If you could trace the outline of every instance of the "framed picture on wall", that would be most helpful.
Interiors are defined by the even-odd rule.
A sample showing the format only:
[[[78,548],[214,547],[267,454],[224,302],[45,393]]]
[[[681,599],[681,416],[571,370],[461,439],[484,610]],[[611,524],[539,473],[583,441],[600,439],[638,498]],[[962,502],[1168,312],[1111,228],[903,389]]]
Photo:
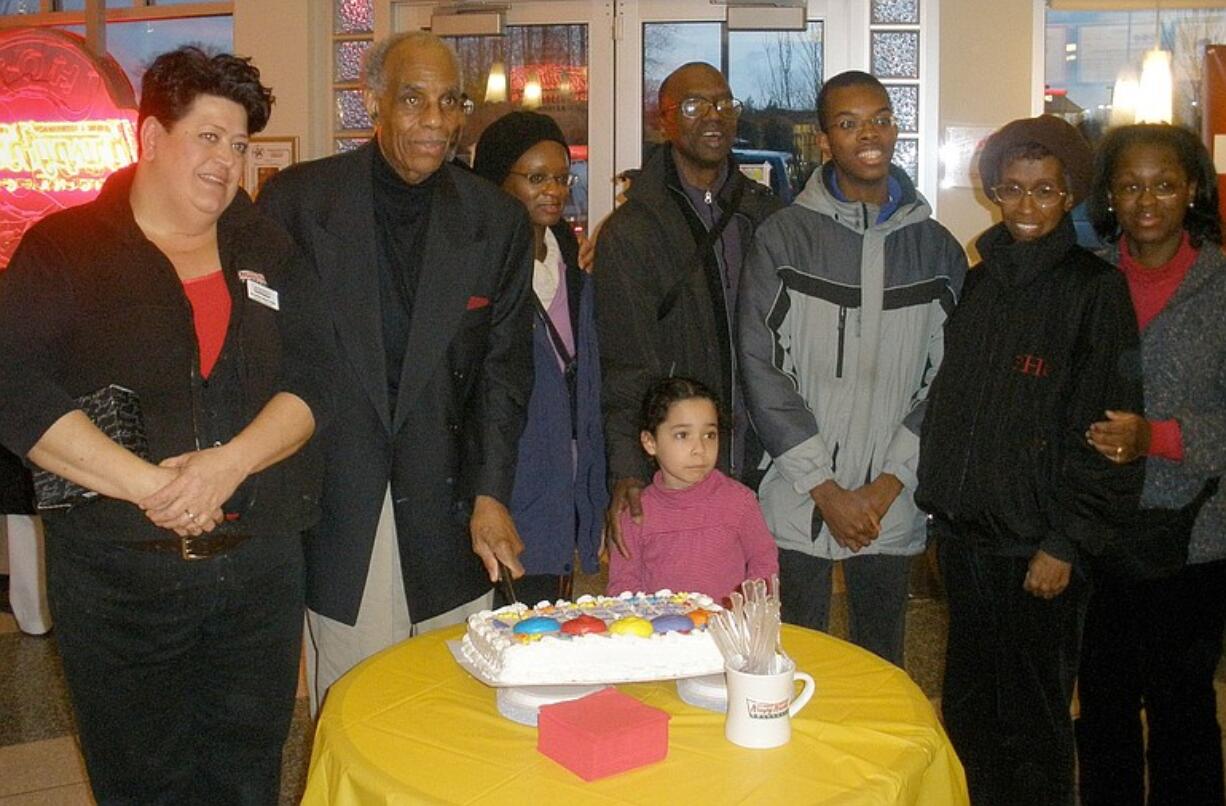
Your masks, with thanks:
[[[264,183],[278,172],[296,163],[298,158],[298,140],[297,136],[281,137],[258,136],[250,138],[250,142],[242,185],[253,198],[257,197]]]

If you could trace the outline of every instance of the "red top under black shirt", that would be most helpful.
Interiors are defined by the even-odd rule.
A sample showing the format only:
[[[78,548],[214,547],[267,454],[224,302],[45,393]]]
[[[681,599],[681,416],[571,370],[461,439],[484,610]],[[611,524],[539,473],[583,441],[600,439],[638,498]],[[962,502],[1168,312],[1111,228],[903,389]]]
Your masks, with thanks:
[[[1199,252],[1191,245],[1188,233],[1184,231],[1180,245],[1174,256],[1160,267],[1148,268],[1138,263],[1129,252],[1126,239],[1121,239],[1119,267],[1127,280],[1140,331],[1144,331],[1151,321],[1167,304],[1197,258]],[[1157,421],[1151,420],[1151,443],[1147,454],[1181,462],[1183,455],[1182,436],[1179,422],[1174,419]]]
[[[228,327],[232,303],[222,272],[219,270],[213,273],[183,281],[183,287],[191,305],[199,350],[201,375],[205,378],[209,376],[221,352]]]

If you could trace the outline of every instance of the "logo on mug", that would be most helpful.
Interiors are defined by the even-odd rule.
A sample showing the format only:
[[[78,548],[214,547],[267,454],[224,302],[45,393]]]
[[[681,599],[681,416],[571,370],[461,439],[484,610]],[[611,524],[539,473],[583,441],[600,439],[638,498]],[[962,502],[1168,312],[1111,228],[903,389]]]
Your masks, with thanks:
[[[774,719],[788,716],[790,701],[786,699],[778,701],[765,702],[747,698],[746,702],[748,714],[751,719]]]

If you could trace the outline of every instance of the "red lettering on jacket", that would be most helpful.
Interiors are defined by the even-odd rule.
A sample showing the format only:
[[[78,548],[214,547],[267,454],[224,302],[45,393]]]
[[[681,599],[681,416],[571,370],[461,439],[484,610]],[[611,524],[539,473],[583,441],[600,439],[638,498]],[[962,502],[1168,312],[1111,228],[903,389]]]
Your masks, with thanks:
[[[1050,364],[1042,357],[1031,354],[1020,354],[1014,357],[1013,368],[1015,371],[1038,378],[1043,378],[1050,374]]]

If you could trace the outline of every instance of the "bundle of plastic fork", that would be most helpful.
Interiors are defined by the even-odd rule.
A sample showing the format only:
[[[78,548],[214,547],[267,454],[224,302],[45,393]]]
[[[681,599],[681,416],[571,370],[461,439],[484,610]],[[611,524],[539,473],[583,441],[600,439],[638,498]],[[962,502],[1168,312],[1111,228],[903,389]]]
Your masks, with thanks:
[[[770,588],[764,579],[747,580],[741,586],[743,593],[735,590],[730,597],[732,607],[718,613],[708,622],[709,629],[727,664],[731,667],[750,674],[769,674],[777,672],[786,659],[780,640],[780,604],[778,575],[772,575]]]

